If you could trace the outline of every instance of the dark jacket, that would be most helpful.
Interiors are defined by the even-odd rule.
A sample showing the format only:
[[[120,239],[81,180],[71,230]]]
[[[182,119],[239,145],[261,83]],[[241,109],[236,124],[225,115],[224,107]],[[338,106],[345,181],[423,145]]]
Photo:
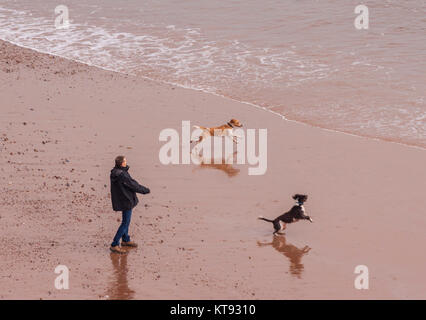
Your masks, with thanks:
[[[129,166],[125,167],[121,167],[115,166],[111,171],[110,177],[111,185],[111,194],[112,206],[114,211],[120,211],[131,210],[139,203],[136,193],[146,194],[151,193],[149,189],[141,185],[136,181],[132,179],[128,172]]]

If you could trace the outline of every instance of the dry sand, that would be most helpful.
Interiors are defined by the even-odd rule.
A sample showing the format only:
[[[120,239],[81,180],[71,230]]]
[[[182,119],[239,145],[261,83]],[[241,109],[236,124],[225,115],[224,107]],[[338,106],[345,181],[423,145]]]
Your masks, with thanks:
[[[309,298],[332,299],[422,299],[426,298],[425,216],[426,200],[426,150],[342,134],[287,121],[262,110],[213,95],[102,70],[0,42],[0,242],[0,299],[124,299],[302,299]],[[158,159],[160,131],[165,128],[180,129],[182,120],[209,126],[222,124],[232,117],[240,119],[247,128],[268,128],[268,170],[264,176],[248,176],[246,165],[230,166],[162,165]],[[139,197],[141,201],[134,211],[130,231],[132,238],[141,245],[126,256],[110,255],[109,246],[119,224],[120,213],[112,212],[109,196],[109,174],[115,155],[126,154],[134,178],[151,189],[151,194]],[[315,223],[301,222],[288,226],[285,236],[272,238],[272,225],[256,219],[258,215],[274,218],[290,208],[293,203],[291,195],[297,192],[310,195],[305,208]],[[70,290],[58,290],[54,288],[55,268],[60,263],[70,268]],[[368,265],[370,278],[368,291],[354,289],[354,270],[357,265]]]

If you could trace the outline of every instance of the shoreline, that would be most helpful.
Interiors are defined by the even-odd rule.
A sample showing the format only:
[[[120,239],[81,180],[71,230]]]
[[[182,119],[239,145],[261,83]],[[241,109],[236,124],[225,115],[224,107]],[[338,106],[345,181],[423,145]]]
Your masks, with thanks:
[[[287,118],[286,115],[281,114],[272,110],[273,106],[270,106],[271,109],[249,102],[235,99],[212,91],[191,87],[176,83],[162,80],[154,79],[143,75],[139,75],[128,73],[126,73],[100,66],[87,63],[83,61],[75,59],[71,59],[63,56],[39,50],[33,48],[18,44],[12,41],[0,39],[0,41],[11,43],[13,45],[40,53],[57,57],[82,64],[90,67],[94,67],[102,70],[119,74],[128,76],[132,76],[153,81],[159,84],[172,85],[180,88],[192,90],[214,95],[235,102],[247,105],[270,113],[281,118],[283,121],[289,121],[315,128],[356,137],[392,143],[422,150],[426,150],[426,147],[414,144],[411,144],[390,139],[386,139],[365,135],[354,134],[354,133],[332,129],[311,123]]]
[[[0,41],[0,68],[1,116],[0,222],[5,249],[0,253],[0,299],[362,299],[424,299],[426,258],[422,255],[426,223],[422,210],[426,207],[424,166],[426,154],[421,150],[347,134],[339,134],[293,121],[284,121],[256,108],[248,108],[245,104],[206,93],[108,71]],[[157,140],[163,128],[179,128],[183,119],[202,125],[220,124],[235,116],[248,128],[268,128],[268,169],[264,176],[247,176],[247,165],[230,166],[161,165],[157,154],[163,144]],[[118,153],[128,158],[131,176],[151,189],[151,194],[141,197],[132,219],[131,236],[141,246],[123,258],[109,254],[109,246],[119,224],[119,214],[112,212],[109,196],[109,172]],[[307,193],[309,197],[305,206],[315,222],[311,224],[301,222],[287,226],[285,237],[272,237],[272,226],[256,219],[259,214],[272,219],[291,207],[293,193]],[[361,264],[367,265],[371,271],[370,290],[354,290],[354,267]],[[70,268],[70,290],[54,289],[55,268],[60,263]]]

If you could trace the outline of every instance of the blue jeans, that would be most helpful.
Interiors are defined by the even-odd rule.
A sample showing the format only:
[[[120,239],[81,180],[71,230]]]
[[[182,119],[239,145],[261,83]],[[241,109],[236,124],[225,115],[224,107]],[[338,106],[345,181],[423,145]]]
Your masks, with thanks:
[[[125,242],[131,241],[130,240],[130,238],[128,234],[128,231],[131,219],[132,210],[122,211],[122,222],[118,229],[116,234],[111,245],[112,246],[118,246],[120,243],[120,239],[121,239]]]

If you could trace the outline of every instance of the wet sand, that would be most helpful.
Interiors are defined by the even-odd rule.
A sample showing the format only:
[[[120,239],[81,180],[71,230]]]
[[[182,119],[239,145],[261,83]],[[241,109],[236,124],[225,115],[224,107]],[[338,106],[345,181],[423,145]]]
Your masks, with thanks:
[[[426,152],[420,149],[328,131],[285,120],[259,109],[209,94],[106,71],[0,42],[0,221],[2,249],[0,253],[0,299],[350,299],[424,299],[426,295],[425,218]],[[159,133],[164,128],[180,129],[182,120],[208,126],[223,124],[234,116],[247,128],[268,128],[268,169],[264,176],[248,176],[248,165],[162,165],[157,157],[160,148]],[[151,189],[151,194],[142,197],[133,214],[130,235],[141,246],[123,257],[110,254],[109,246],[119,224],[120,214],[112,212],[109,195],[109,174],[115,155],[126,154],[133,178]],[[290,208],[293,193],[305,193],[310,196],[305,206],[314,223],[301,222],[287,226],[285,236],[273,238],[271,224],[256,219],[259,214],[272,219]],[[368,291],[354,289],[354,270],[357,265],[368,265],[370,278]],[[56,290],[54,268],[61,263],[70,269],[70,290]]]

